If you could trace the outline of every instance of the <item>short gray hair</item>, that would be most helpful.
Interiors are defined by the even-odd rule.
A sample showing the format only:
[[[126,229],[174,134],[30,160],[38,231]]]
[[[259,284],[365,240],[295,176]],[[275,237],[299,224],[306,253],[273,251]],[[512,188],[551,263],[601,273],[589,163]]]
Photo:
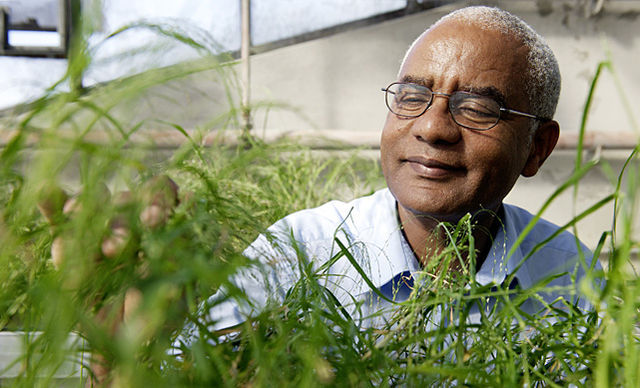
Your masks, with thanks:
[[[525,86],[531,113],[543,117],[551,119],[554,115],[559,97],[561,85],[561,78],[558,64],[554,54],[544,39],[529,25],[517,16],[498,8],[485,6],[471,6],[454,11],[442,17],[419,36],[408,49],[402,62],[403,65],[410,52],[420,38],[434,28],[446,21],[455,21],[470,25],[476,26],[484,30],[498,31],[504,34],[512,36],[522,42],[529,51],[527,59],[528,63],[528,73],[525,79]],[[537,129],[539,121],[535,121],[531,129]]]

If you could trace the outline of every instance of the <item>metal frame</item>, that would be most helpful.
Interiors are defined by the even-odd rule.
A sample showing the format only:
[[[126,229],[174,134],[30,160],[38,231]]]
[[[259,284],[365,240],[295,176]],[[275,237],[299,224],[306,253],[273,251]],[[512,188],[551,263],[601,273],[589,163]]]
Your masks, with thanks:
[[[0,6],[0,55],[7,56],[41,57],[54,58],[66,58],[68,53],[69,39],[72,24],[71,7],[71,0],[58,0],[59,13],[58,14],[58,27],[56,30],[60,36],[60,45],[56,47],[40,46],[16,46],[10,45],[8,38],[8,33],[12,28],[6,8]],[[46,28],[41,31],[49,31]]]

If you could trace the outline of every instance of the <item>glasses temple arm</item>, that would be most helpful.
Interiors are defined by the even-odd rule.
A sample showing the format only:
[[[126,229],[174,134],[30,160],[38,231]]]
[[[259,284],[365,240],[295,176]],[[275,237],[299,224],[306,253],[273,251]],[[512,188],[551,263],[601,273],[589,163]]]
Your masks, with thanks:
[[[552,119],[542,117],[535,115],[506,108],[500,108],[501,112],[506,112],[512,114],[514,114],[530,118],[543,121],[548,121]]]

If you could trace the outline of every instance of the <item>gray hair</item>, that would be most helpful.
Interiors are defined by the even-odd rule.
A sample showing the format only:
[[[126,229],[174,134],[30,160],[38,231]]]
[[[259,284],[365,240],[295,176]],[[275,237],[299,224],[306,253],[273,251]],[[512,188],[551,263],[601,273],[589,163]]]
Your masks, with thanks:
[[[454,11],[442,17],[419,36],[408,49],[402,62],[403,65],[410,52],[421,37],[444,22],[449,21],[455,21],[470,25],[476,26],[484,30],[498,31],[506,35],[510,35],[519,40],[528,48],[528,73],[525,79],[525,86],[531,113],[546,118],[552,118],[555,112],[561,88],[561,78],[558,64],[554,54],[544,39],[530,26],[520,18],[499,8],[483,6],[471,6]],[[532,133],[538,126],[538,120],[532,124]]]

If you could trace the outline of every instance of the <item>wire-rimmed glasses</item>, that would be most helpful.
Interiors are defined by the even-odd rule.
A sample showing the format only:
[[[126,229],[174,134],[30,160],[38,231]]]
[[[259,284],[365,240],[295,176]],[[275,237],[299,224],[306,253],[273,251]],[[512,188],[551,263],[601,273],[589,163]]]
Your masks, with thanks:
[[[408,118],[416,118],[425,113],[431,105],[435,96],[448,98],[448,107],[453,120],[459,125],[466,128],[476,130],[488,130],[497,125],[503,113],[513,114],[547,122],[550,119],[502,107],[497,101],[490,97],[463,91],[457,91],[451,94],[436,92],[425,86],[412,83],[395,82],[382,89],[385,93],[385,99],[388,109],[397,116]]]

